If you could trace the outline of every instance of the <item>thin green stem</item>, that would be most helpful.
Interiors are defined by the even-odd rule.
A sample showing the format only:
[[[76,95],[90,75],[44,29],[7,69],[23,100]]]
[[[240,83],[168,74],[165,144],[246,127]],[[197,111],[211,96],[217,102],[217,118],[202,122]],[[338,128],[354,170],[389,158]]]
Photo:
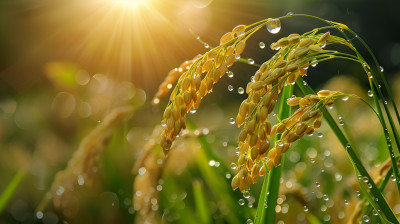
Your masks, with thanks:
[[[0,215],[6,206],[13,195],[15,191],[18,187],[26,173],[26,170],[24,169],[20,169],[10,182],[6,188],[3,192],[0,197]]]

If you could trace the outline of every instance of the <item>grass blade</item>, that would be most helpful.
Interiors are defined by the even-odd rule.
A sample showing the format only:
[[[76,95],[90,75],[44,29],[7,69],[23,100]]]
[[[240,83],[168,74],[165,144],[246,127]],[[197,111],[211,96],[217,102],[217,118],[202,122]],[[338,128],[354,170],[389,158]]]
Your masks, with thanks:
[[[203,188],[201,182],[197,180],[192,181],[194,197],[196,206],[197,213],[199,216],[202,223],[211,223],[211,220],[209,214],[209,210],[206,202],[206,198],[203,192]]]
[[[1,195],[0,198],[0,215],[4,209],[13,195],[15,191],[21,182],[26,173],[26,170],[21,168],[13,178]]]

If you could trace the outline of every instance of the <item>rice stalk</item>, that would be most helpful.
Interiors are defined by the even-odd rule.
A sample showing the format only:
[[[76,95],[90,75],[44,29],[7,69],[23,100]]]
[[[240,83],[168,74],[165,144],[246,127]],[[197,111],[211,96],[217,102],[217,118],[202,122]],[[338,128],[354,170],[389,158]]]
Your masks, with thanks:
[[[132,113],[132,107],[120,107],[112,110],[96,128],[89,133],[81,142],[77,150],[69,161],[67,167],[63,170],[57,173],[49,191],[37,208],[37,212],[43,211],[51,199],[56,208],[63,208],[67,207],[76,187],[84,185],[89,187],[93,185],[93,181],[97,170],[99,161],[104,150],[113,134],[113,131],[122,123],[124,119]]]

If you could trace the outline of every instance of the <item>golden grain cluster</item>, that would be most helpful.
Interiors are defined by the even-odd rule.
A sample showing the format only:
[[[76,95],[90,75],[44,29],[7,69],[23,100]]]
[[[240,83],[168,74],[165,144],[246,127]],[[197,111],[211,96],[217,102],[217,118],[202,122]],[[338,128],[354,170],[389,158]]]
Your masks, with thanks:
[[[280,164],[282,154],[287,151],[291,143],[300,138],[305,134],[310,134],[321,125],[321,104],[332,103],[333,96],[342,94],[337,92],[323,91],[316,95],[310,95],[303,98],[290,98],[287,103],[291,106],[297,106],[301,107],[291,117],[283,120],[276,125],[272,125],[268,116],[273,112],[280,93],[284,86],[294,84],[299,76],[305,76],[310,65],[315,66],[318,61],[334,58],[337,51],[331,51],[322,49],[328,44],[339,43],[343,42],[341,38],[331,36],[329,32],[318,34],[314,30],[302,35],[294,34],[281,38],[270,45],[271,49],[278,51],[274,56],[262,64],[253,77],[251,82],[247,84],[246,92],[249,97],[241,103],[236,120],[238,127],[243,126],[238,139],[239,154],[237,164],[237,174],[232,181],[233,190],[238,188],[242,191],[250,188],[251,184],[257,181],[259,176],[264,175],[266,171],[263,160],[269,169]],[[245,48],[247,39],[264,24],[260,23],[255,27],[240,25],[221,37],[219,46],[191,61],[191,65],[185,71],[181,70],[182,74],[174,90],[171,95],[169,103],[163,114],[164,129],[160,143],[166,155],[174,140],[186,126],[186,114],[192,108],[198,108],[203,97],[212,90],[213,86],[226,72],[228,67],[232,65]],[[280,139],[272,144],[274,136],[280,134]],[[166,83],[171,84],[170,81],[166,81],[162,86]],[[265,24],[270,20],[266,19]]]
[[[220,41],[220,45],[194,60],[189,68],[181,76],[170,98],[170,102],[164,112],[163,119],[165,126],[160,143],[163,149],[165,154],[167,154],[170,148],[172,143],[182,130],[186,128],[186,115],[191,108],[198,108],[203,97],[207,94],[212,91],[213,85],[218,82],[221,77],[227,72],[228,67],[232,66],[235,60],[235,57],[239,56],[244,50],[246,41],[246,26],[242,25],[239,25],[230,32],[223,35]],[[163,83],[167,83],[170,84],[169,80]],[[166,91],[160,90],[158,92],[164,92]],[[166,79],[173,80],[171,77]],[[162,95],[160,93],[157,97]]]

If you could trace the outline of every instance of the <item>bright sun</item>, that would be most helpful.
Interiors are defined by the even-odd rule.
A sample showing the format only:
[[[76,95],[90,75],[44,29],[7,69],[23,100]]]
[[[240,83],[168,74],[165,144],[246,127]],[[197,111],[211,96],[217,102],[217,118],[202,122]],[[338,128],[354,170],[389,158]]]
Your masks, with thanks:
[[[149,0],[114,0],[115,2],[115,3],[124,5],[125,6],[137,7],[141,5],[146,4],[146,2]]]

